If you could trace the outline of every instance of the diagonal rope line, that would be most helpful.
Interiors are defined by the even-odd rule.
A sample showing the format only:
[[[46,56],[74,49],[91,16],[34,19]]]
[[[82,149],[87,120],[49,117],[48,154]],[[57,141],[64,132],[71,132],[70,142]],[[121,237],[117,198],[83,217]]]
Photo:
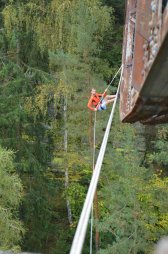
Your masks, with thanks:
[[[112,122],[114,115],[116,105],[117,101],[118,98],[122,74],[120,77],[120,81],[118,87],[115,100],[113,104],[111,112],[107,126],[103,140],[99,153],[95,167],[90,184],[86,198],[84,204],[81,215],[79,221],[74,238],[71,249],[70,254],[81,254],[86,234],[89,219],[95,194],[98,182],[100,175],[102,165],[106,148],[109,135]],[[122,73],[122,66],[120,69]]]
[[[118,75],[121,70],[122,66],[121,64],[121,66],[115,74],[111,81],[107,87],[102,95],[102,96],[97,106],[95,107],[98,109],[101,103],[104,98],[104,96],[106,92],[106,90],[107,92],[109,88],[112,84]]]
[[[91,223],[90,228],[90,254],[92,254],[93,250],[93,232],[94,216],[94,201],[92,204],[90,219]],[[94,172],[95,164],[95,158],[96,142],[96,119],[97,121],[96,116],[96,110],[94,116],[93,134],[93,156],[92,167]],[[109,84],[105,91],[107,91],[117,76],[121,69],[121,67],[120,67]],[[102,101],[104,97],[105,93],[106,92],[104,92],[97,107],[98,108]]]

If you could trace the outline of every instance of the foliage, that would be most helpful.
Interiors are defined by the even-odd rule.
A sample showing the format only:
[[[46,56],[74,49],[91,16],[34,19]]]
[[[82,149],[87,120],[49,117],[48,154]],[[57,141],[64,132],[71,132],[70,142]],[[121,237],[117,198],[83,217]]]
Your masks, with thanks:
[[[5,150],[0,147],[0,226],[1,230],[0,239],[0,247],[2,250],[15,249],[19,248],[20,241],[24,232],[24,229],[22,224],[18,217],[19,206],[23,196],[23,187],[20,180],[18,176],[15,172],[13,160],[13,152]]]
[[[0,62],[1,68],[0,77],[2,86],[1,95],[1,118],[0,122],[1,144],[16,151],[15,163],[17,171],[20,175],[24,184],[25,194],[20,213],[20,217],[23,221],[27,230],[23,240],[23,248],[29,251],[50,252],[60,249],[60,242],[68,248],[71,241],[73,230],[69,227],[66,212],[66,197],[70,199],[73,214],[74,226],[76,224],[91,174],[88,144],[88,133],[86,123],[88,114],[84,114],[87,101],[86,95],[88,87],[93,83],[97,84],[102,81],[103,77],[110,73],[109,64],[101,55],[104,34],[108,31],[112,17],[112,9],[103,5],[100,0],[90,1],[86,0],[60,1],[56,0],[48,1],[7,1],[3,6],[2,15],[3,19],[1,23],[3,33],[0,34],[0,42],[2,46],[0,52]],[[65,191],[65,171],[68,166],[70,186]],[[65,129],[68,134],[68,149],[65,153]],[[68,96],[67,115],[66,119],[64,109],[66,96]],[[68,233],[66,237],[61,233],[62,226]],[[83,102],[78,98],[86,96]],[[76,126],[80,123],[81,132]],[[81,110],[83,113],[81,118]]]
[[[104,0],[51,0],[47,1],[31,0],[11,0],[0,3],[0,79],[1,83],[0,98],[0,144],[15,151],[15,167],[22,181],[25,193],[19,213],[15,212],[18,208],[19,200],[16,206],[12,203],[4,205],[14,206],[8,219],[17,222],[20,228],[11,243],[20,241],[21,219],[26,229],[21,246],[24,250],[48,253],[68,253],[74,232],[91,177],[93,140],[92,134],[93,116],[91,112],[85,112],[90,89],[93,85],[100,93],[105,89],[104,85],[111,77],[121,63],[122,33],[124,18],[124,1]],[[167,166],[167,127],[160,127],[148,141],[142,129],[140,137],[135,128],[128,125],[120,125],[116,119],[107,151],[102,177],[100,184],[100,210],[101,220],[99,225],[102,239],[101,248],[101,253],[130,253],[144,253],[151,249],[152,243],[167,231],[167,214],[166,210],[167,184],[166,170]],[[96,127],[96,155],[98,154],[108,117],[108,110],[99,116]],[[68,224],[66,200],[70,201],[73,223]],[[88,252],[89,240],[87,235],[84,252]],[[139,151],[144,136],[147,142],[142,145],[144,151]],[[16,197],[14,191],[8,195],[13,201]],[[16,177],[12,165],[12,177]],[[111,90],[115,91],[116,82]],[[65,176],[68,173],[68,183]]]
[[[168,129],[167,125],[165,125],[157,127],[156,132],[156,137],[153,141],[152,139],[151,142],[154,147],[154,148],[152,151],[148,152],[147,156],[147,160],[148,164],[149,162],[154,164],[158,171],[166,169],[168,165],[167,152],[168,146],[167,142],[168,138]]]
[[[110,167],[106,165],[102,181],[103,186],[100,192],[101,197],[103,198],[104,208],[103,216],[99,224],[99,228],[102,233],[102,248],[100,253],[149,253],[153,247],[153,243],[163,235],[167,233],[168,228],[167,227],[167,210],[166,206],[168,195],[167,186],[168,188],[168,178],[163,178],[158,174],[154,174],[152,170],[147,169],[141,166],[143,158],[137,149],[136,142],[139,137],[135,128],[135,127],[128,125],[121,125],[117,120],[113,128],[113,132],[111,136],[112,140],[112,149],[110,149],[110,154],[106,163],[108,163],[109,158],[111,158],[112,165]]]

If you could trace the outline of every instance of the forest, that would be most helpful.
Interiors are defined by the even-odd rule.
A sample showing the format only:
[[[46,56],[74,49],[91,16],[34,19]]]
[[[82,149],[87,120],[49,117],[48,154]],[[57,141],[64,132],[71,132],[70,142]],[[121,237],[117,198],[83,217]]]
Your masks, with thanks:
[[[0,157],[0,250],[5,251],[10,250],[17,253],[24,251],[35,253],[60,254],[68,254],[70,250],[75,231],[92,174],[93,128],[94,114],[86,107],[93,87],[101,93],[106,89],[107,85],[121,64],[122,56],[123,31],[125,12],[125,0],[0,0]],[[121,124],[119,117],[119,105],[117,105],[114,122],[111,131],[97,192],[98,220],[94,220],[94,236],[97,231],[99,235],[98,250],[94,240],[93,254],[143,254],[152,253],[154,244],[164,235],[168,235],[168,211],[167,207],[168,193],[168,155],[168,125],[144,126],[140,123],[132,124]],[[97,113],[96,138],[96,155],[98,154],[110,112],[110,105],[107,110]],[[88,230],[83,253],[89,253],[89,228]],[[119,77],[109,89],[108,94],[115,94]]]

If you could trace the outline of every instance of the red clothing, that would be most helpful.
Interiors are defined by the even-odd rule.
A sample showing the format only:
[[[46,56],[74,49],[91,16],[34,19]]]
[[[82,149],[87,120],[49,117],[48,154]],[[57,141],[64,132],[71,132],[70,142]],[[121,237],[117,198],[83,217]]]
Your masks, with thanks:
[[[89,109],[91,109],[93,112],[95,108],[96,108],[100,101],[102,97],[106,96],[106,93],[102,94],[100,94],[96,93],[96,94],[91,96],[89,100],[88,105],[87,105]]]

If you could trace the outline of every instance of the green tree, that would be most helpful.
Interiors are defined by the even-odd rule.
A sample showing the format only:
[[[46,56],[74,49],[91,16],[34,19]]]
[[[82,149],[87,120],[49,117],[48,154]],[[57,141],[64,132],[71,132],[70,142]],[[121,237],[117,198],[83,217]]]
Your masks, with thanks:
[[[168,178],[162,178],[160,174],[155,174],[151,169],[142,167],[143,158],[143,154],[139,152],[139,137],[135,127],[127,124],[123,125],[116,120],[112,130],[111,139],[112,148],[106,160],[102,179],[101,183],[103,186],[100,192],[103,204],[102,213],[102,218],[99,224],[99,226],[102,236],[102,244],[100,253],[104,254],[111,253],[148,253],[152,250],[154,242],[164,234],[166,234],[168,229],[167,224],[168,215],[166,206],[168,194],[167,188],[168,184]]]
[[[109,31],[107,31],[102,45],[103,49],[101,53],[102,57],[106,59],[110,65],[111,68],[115,70],[116,66],[118,66],[121,64],[122,54],[123,34],[123,28],[125,20],[125,14],[124,16],[125,8],[125,1],[123,0],[116,1],[112,0],[103,0],[103,3],[111,8],[112,8],[113,11],[111,15],[111,22]],[[110,75],[105,77],[106,81],[110,78],[111,72]]]
[[[13,152],[5,150],[0,147],[0,226],[1,230],[0,239],[0,249],[3,250],[15,249],[19,248],[21,241],[23,236],[24,230],[23,226],[18,216],[19,208],[21,201],[23,197],[23,187],[20,179],[16,173],[14,167],[13,156]]]
[[[167,124],[156,127],[155,133],[155,137],[152,138],[149,143],[152,148],[150,151],[148,148],[146,158],[147,165],[151,165],[151,162],[156,172],[162,171],[164,172],[162,173],[167,175],[166,170],[168,165],[167,152],[168,146],[167,142],[168,138],[168,128]]]
[[[85,112],[87,103],[86,93],[89,85],[103,83],[103,77],[110,72],[107,61],[101,56],[102,45],[104,34],[109,29],[111,9],[103,5],[100,0],[88,1],[54,1],[12,1],[6,2],[3,11],[3,26],[1,58],[1,71],[0,76],[3,88],[1,94],[3,100],[1,104],[1,144],[16,151],[16,166],[24,184],[26,193],[20,215],[24,222],[27,229],[23,244],[24,249],[31,251],[41,251],[52,252],[59,249],[62,254],[62,249],[66,242],[67,250],[72,237],[62,235],[61,227],[67,232],[71,232],[66,215],[66,202],[67,195],[71,202],[74,219],[76,223],[84,196],[84,192],[87,188],[91,171],[88,165],[90,161],[90,152],[87,148],[88,144],[86,120],[88,116]],[[69,186],[65,191],[64,180],[64,171],[67,172],[67,165],[70,172],[70,181]],[[82,132],[76,128],[79,121]],[[66,116],[64,111],[66,99],[68,97],[66,108]],[[66,145],[64,139],[68,133]],[[78,99],[85,96],[83,101]],[[80,147],[81,152],[77,152]],[[62,162],[60,167],[58,162]],[[62,220],[62,216],[67,219]],[[74,193],[77,188],[78,192]],[[60,241],[62,246],[60,249]]]

